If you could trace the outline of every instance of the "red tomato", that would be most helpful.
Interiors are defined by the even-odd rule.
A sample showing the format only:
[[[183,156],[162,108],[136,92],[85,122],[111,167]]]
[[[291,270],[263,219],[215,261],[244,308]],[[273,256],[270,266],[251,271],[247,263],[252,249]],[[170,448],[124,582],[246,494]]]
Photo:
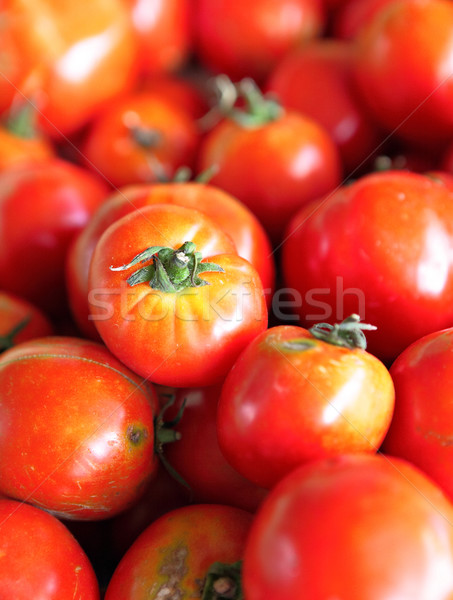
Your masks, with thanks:
[[[217,383],[225,376],[239,353],[257,334],[267,327],[267,313],[261,281],[258,274],[249,262],[237,255],[231,238],[202,212],[180,206],[158,204],[137,210],[116,221],[104,233],[96,246],[91,263],[89,282],[89,301],[91,314],[100,335],[115,356],[135,372],[159,384],[177,387],[192,387]],[[139,262],[145,267],[133,268]]]
[[[224,73],[236,80],[246,76],[261,81],[288,51],[321,34],[324,28],[326,19],[322,2],[318,0],[250,0],[245,3],[241,0],[196,0],[194,14],[195,44],[198,58],[207,67],[217,73]]]
[[[0,173],[0,288],[23,297],[41,308],[54,314],[64,312],[66,308],[64,275],[66,254],[73,237],[84,227],[95,210],[100,205],[107,193],[105,185],[91,173],[62,159],[54,159],[14,166]]]
[[[278,63],[268,79],[266,89],[270,92],[275,93],[284,107],[290,110],[296,110],[320,123],[330,135],[338,147],[343,161],[344,169],[347,174],[356,169],[370,163],[370,159],[384,139],[381,129],[374,123],[355,90],[352,79],[354,52],[352,44],[341,40],[323,39],[306,44],[301,48],[290,53]]]
[[[0,574],[1,590],[0,595],[2,599],[10,598],[16,600],[44,599],[49,600],[98,600],[100,596],[96,575],[85,553],[66,527],[56,518],[44,510],[12,500],[0,499]]]
[[[383,447],[387,453],[412,461],[436,482],[453,501],[453,478],[451,436],[450,425],[453,413],[449,391],[453,369],[453,329],[447,329],[424,336],[405,349],[394,362],[390,370],[395,386],[395,413]]]
[[[282,251],[282,265],[285,284],[293,293],[293,308],[305,324],[321,321],[335,322],[352,313],[360,314],[362,320],[377,326],[377,331],[370,335],[368,349],[387,364],[392,362],[404,348],[424,334],[453,325],[453,266],[450,255],[453,244],[453,191],[438,178],[402,171],[385,171],[363,176],[354,183],[343,187],[308,211],[301,211],[291,222]]]
[[[53,333],[53,326],[45,314],[38,308],[24,299],[6,292],[0,291],[0,352],[1,352],[19,343],[29,340],[50,335]]]
[[[453,507],[436,485],[410,463],[380,455],[347,455],[315,462],[296,469],[271,491],[252,524],[244,553],[243,574],[244,597],[248,600],[317,600],[321,599],[376,600],[395,598],[417,600],[449,600],[453,595]]]
[[[171,466],[190,488],[192,501],[203,503],[219,503],[238,507],[253,513],[266,495],[266,490],[253,484],[231,467],[220,450],[217,437],[216,424],[217,407],[221,389],[220,385],[207,388],[191,388],[174,390],[174,405],[164,414],[168,418],[184,405],[182,417],[174,428],[181,436],[180,440],[165,446],[164,455]]]
[[[250,480],[269,489],[297,466],[315,459],[347,453],[373,453],[377,451],[389,427],[394,405],[394,392],[392,380],[386,367],[376,358],[357,345],[355,339],[343,339],[343,333],[349,334],[348,327],[359,328],[359,324],[350,318],[338,327],[338,335],[334,330],[318,339],[313,332],[294,326],[272,327],[255,338],[237,360],[225,380],[217,411],[217,431],[220,448],[231,465]]]
[[[156,468],[154,449],[154,416],[158,405],[154,390],[112,356],[102,345],[80,339],[63,337],[48,337],[23,343],[3,353],[0,358],[0,420],[3,424],[0,442],[0,492],[14,498],[27,501],[63,517],[84,520],[107,518],[125,509],[138,499]]]
[[[152,598],[201,598],[208,584],[211,591],[205,598],[232,598],[237,596],[214,593],[223,585],[229,583],[231,592],[238,569],[236,563],[241,560],[244,546],[252,519],[251,514],[240,509],[222,505],[196,504],[174,510],[159,518],[144,531],[125,554],[115,571],[106,591],[105,600],[148,600]],[[229,565],[232,574],[211,570],[212,578],[208,578],[208,571],[218,563]]]
[[[206,214],[231,236],[235,244],[237,253],[252,263],[260,276],[267,299],[270,304],[275,285],[275,268],[270,243],[264,230],[254,215],[241,203],[225,192],[211,185],[187,182],[189,183],[144,184],[122,188],[106,200],[74,242],[69,251],[66,271],[68,292],[73,314],[81,330],[89,337],[95,338],[99,335],[92,321],[88,319],[88,276],[90,263],[94,249],[99,239],[108,226],[132,211],[149,205],[160,204],[180,205],[188,208],[197,209]]]
[[[389,132],[422,145],[437,145],[453,136],[453,4],[447,0],[401,0],[391,3],[377,14],[361,31],[356,40],[355,78],[361,95],[372,113]]]
[[[166,101],[171,102],[183,109],[185,113],[196,119],[200,119],[209,111],[209,106],[207,94],[202,85],[189,78],[176,75],[155,75],[142,78],[140,89],[150,92],[157,95]]]
[[[17,116],[16,119],[10,120],[3,126],[0,125],[0,172],[5,170],[16,164],[37,160],[44,160],[50,158],[56,154],[51,142],[44,136],[35,133],[33,127],[25,125],[25,130],[22,129],[23,125],[17,122],[22,118],[26,119],[30,117]]]
[[[51,135],[59,138],[80,128],[108,101],[131,86],[135,78],[136,45],[127,10],[122,0],[92,0],[88,19],[84,4],[67,0],[45,0],[38,2],[24,2],[20,0],[5,0],[1,14],[3,28],[12,39],[8,60],[18,67],[11,83],[15,85],[15,101],[24,102],[31,101],[38,109],[40,116],[40,126]]]
[[[375,18],[379,11],[386,7],[396,0],[346,0],[339,6],[334,15],[333,22],[331,27],[333,36],[340,39],[352,39],[359,35],[364,27]]]
[[[152,73],[173,72],[187,64],[192,48],[190,14],[191,5],[190,0],[124,0],[126,5],[130,7],[133,28],[138,41],[138,56],[139,72],[144,73]]]
[[[210,182],[238,198],[257,216],[274,242],[280,242],[284,229],[292,215],[305,203],[334,189],[341,182],[341,160],[336,145],[324,128],[312,119],[294,111],[285,112],[280,106],[260,96],[257,89],[247,81],[241,85],[248,104],[245,109],[232,113],[205,135],[201,143],[197,168],[201,172],[213,167],[217,168]]]
[[[179,167],[193,167],[199,140],[199,133],[193,118],[172,101],[151,92],[137,92],[110,103],[93,122],[82,145],[82,157],[87,166],[100,173],[113,186],[120,186],[133,183],[159,181],[171,179]]]

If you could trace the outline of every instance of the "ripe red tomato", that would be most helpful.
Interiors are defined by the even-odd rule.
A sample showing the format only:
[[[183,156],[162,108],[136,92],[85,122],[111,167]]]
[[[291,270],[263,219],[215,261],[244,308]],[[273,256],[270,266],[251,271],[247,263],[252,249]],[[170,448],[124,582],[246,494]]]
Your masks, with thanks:
[[[0,595],[1,599],[12,598],[19,600],[41,599],[50,600],[98,600],[100,596],[98,583],[92,566],[83,550],[63,523],[49,513],[34,506],[7,499],[0,499],[0,574],[1,590]]]
[[[176,442],[165,446],[164,453],[166,459],[171,466],[190,488],[190,497],[193,502],[226,504],[254,512],[265,497],[267,490],[255,485],[236,471],[226,460],[219,447],[217,436],[216,423],[217,408],[221,390],[221,385],[205,388],[185,388],[174,390],[174,405],[165,412],[165,418],[170,419],[184,404],[182,416],[174,428],[182,437]]]
[[[427,144],[437,145],[453,136],[453,4],[447,0],[401,0],[391,3],[377,14],[361,31],[356,40],[355,79],[362,97],[373,114],[388,131],[423,146]]]
[[[323,4],[320,0],[250,0],[246,3],[240,0],[196,0],[194,13],[195,47],[198,59],[209,69],[217,73],[224,73],[235,80],[245,77],[262,80],[288,51],[323,33],[326,19]]]
[[[0,352],[1,352],[19,343],[29,340],[50,335],[53,333],[53,326],[47,316],[38,308],[24,299],[12,294],[0,290]]]
[[[107,518],[125,509],[138,499],[156,468],[154,449],[154,417],[158,405],[154,390],[112,356],[102,345],[81,339],[62,337],[48,337],[23,343],[3,353],[0,358],[0,421],[3,427],[0,442],[0,492],[8,496],[29,502],[65,518],[85,520]]]
[[[376,453],[389,427],[394,405],[394,392],[392,380],[386,367],[375,357],[359,347],[353,338],[343,337],[359,329],[359,323],[348,318],[331,333],[322,331],[315,338],[315,333],[295,326],[279,326],[270,328],[254,339],[240,356],[226,377],[217,409],[217,430],[220,449],[234,468],[252,481],[264,487],[270,488],[297,466],[315,459],[347,453]]]
[[[21,130],[22,124],[9,121],[4,125],[0,127],[0,172],[10,168],[12,165],[36,160],[44,160],[56,155],[56,153],[51,143],[47,137],[35,133],[31,125],[28,131]],[[17,116],[16,119],[20,120],[23,117]]]
[[[282,263],[285,286],[293,291],[293,307],[305,325],[320,321],[336,322],[353,313],[359,314],[363,321],[376,325],[377,331],[370,335],[368,349],[389,365],[409,344],[427,333],[453,325],[453,264],[449,258],[453,241],[453,191],[440,179],[404,171],[386,171],[363,176],[355,182],[342,188],[306,211],[301,210],[290,225],[282,251]]]
[[[352,39],[359,35],[364,27],[375,18],[378,12],[396,0],[347,0],[338,7],[333,16],[331,28],[333,37],[341,39]]]
[[[83,125],[107,102],[130,87],[135,79],[136,41],[126,7],[122,0],[92,0],[88,19],[84,4],[70,0],[45,0],[38,2],[24,2],[20,0],[7,0],[1,5],[2,37],[5,31],[11,43],[6,46],[7,55],[5,61],[14,65],[11,81],[2,84],[2,88],[14,86],[14,95],[8,90],[7,97],[15,102],[31,102],[38,108],[40,127],[53,137],[71,134]]]
[[[381,130],[373,120],[356,92],[352,79],[354,52],[353,45],[349,42],[326,38],[306,44],[299,49],[293,51],[278,63],[271,73],[266,85],[268,91],[276,94],[279,100],[286,109],[298,111],[320,123],[332,137],[340,152],[346,174],[370,164],[370,160],[385,137]]]
[[[171,100],[167,100],[155,92],[135,92],[109,104],[105,109],[92,123],[82,144],[82,158],[87,166],[99,173],[114,187],[133,183],[171,180],[179,167],[193,167],[200,134],[193,118]]]
[[[390,370],[395,386],[395,413],[389,430],[383,445],[385,452],[408,460],[421,469],[437,483],[453,501],[453,478],[451,436],[450,425],[453,413],[449,391],[453,369],[453,329],[449,328],[423,336],[408,347],[397,357]]]
[[[113,354],[135,372],[156,383],[175,387],[211,385],[220,381],[226,374],[241,350],[259,333],[267,327],[267,313],[264,295],[259,275],[250,263],[237,255],[232,239],[202,212],[180,206],[158,204],[137,210],[116,221],[104,233],[96,246],[91,263],[89,282],[89,301],[91,314],[100,335]]]
[[[238,561],[242,559],[243,550],[253,515],[240,509],[228,506],[211,504],[195,504],[171,511],[154,522],[142,533],[122,558],[111,579],[106,592],[105,600],[147,600],[151,598],[201,598],[204,592],[206,598],[220,598],[237,597],[232,594],[238,574]],[[222,571],[222,564],[227,565],[227,569]],[[217,589],[226,593],[217,594]],[[222,587],[229,584],[229,590]]]
[[[160,204],[178,205],[198,210],[206,214],[231,236],[235,244],[237,253],[251,263],[259,273],[269,305],[275,286],[275,265],[272,255],[270,243],[264,230],[254,215],[244,205],[222,190],[211,185],[189,182],[185,183],[145,184],[125,187],[119,190],[105,201],[73,243],[68,253],[66,273],[67,285],[72,312],[82,332],[89,337],[96,338],[98,334],[93,322],[88,317],[88,281],[89,267],[94,249],[99,239],[108,226],[132,211],[149,205]]]
[[[449,600],[453,595],[453,507],[437,486],[419,470],[408,462],[379,455],[346,455],[314,462],[296,469],[273,489],[261,507],[251,527],[244,552],[243,573],[244,597],[248,600],[310,600],[329,599],[368,600],[406,598],[413,600]]]
[[[130,11],[134,31],[138,41],[138,69],[141,74],[174,72],[184,66],[188,61],[192,48],[190,11],[191,5],[190,0],[124,0]]]
[[[341,182],[341,159],[336,145],[325,129],[312,119],[294,111],[285,111],[276,103],[260,96],[258,90],[248,80],[239,85],[247,105],[244,110],[236,110],[210,130],[202,139],[198,160],[198,170],[202,172],[213,167],[217,168],[209,182],[237,197],[259,218],[273,242],[280,242],[283,231],[292,215],[305,203],[333,190]]]
[[[45,161],[17,165],[0,173],[0,288],[20,296],[53,314],[61,314],[66,308],[64,275],[66,254],[73,237],[84,227],[108,192],[104,183],[83,168],[58,158],[52,158]]]

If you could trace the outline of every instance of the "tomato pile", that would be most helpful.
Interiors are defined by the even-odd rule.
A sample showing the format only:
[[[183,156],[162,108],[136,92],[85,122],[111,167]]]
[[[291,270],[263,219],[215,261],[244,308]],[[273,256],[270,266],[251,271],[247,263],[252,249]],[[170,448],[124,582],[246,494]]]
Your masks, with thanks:
[[[89,7],[74,0],[3,0],[0,15],[0,600],[229,600],[453,600],[453,2],[447,0],[90,0]]]

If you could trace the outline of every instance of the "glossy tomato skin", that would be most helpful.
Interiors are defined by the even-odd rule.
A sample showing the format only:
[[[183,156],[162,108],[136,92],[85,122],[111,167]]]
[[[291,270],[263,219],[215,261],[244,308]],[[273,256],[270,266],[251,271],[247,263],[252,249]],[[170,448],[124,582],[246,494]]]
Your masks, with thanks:
[[[229,464],[219,448],[216,425],[217,408],[222,385],[208,387],[175,389],[174,393],[175,403],[165,415],[166,419],[171,419],[171,415],[184,404],[182,417],[174,429],[181,434],[181,439],[165,446],[165,457],[178,474],[182,477],[189,487],[192,501],[200,503],[213,503],[228,504],[254,513],[268,491],[252,483]]]
[[[151,92],[143,91],[124,96],[115,102],[111,102],[93,121],[82,146],[82,154],[86,165],[102,174],[113,187],[142,182],[151,182],[171,179],[179,167],[193,167],[199,140],[199,133],[193,118],[173,102]]]
[[[416,341],[403,351],[394,362],[390,370],[395,386],[395,413],[383,446],[385,452],[406,459],[419,467],[439,485],[453,501],[453,479],[451,437],[451,397],[449,393],[453,363],[453,329],[447,329],[429,334]]]
[[[338,149],[330,136],[323,127],[311,119],[293,111],[288,111],[278,118],[260,126],[246,127],[231,119],[225,119],[205,135],[200,146],[198,168],[201,172],[213,166],[217,168],[210,182],[238,198],[258,217],[273,242],[278,243],[290,218],[304,203],[331,191],[341,182],[341,161]]]
[[[194,15],[195,47],[199,60],[209,69],[217,73],[224,73],[234,80],[249,77],[261,82],[274,66],[288,51],[321,34],[324,28],[326,19],[323,4],[318,0],[252,0],[245,4],[239,0],[196,0]]]
[[[139,73],[144,74],[165,73],[174,72],[184,66],[188,61],[192,48],[192,36],[190,16],[190,0],[123,0],[129,8],[134,32],[137,39],[138,51],[137,61]]]
[[[130,87],[135,79],[136,43],[127,10],[122,0],[94,0],[90,5],[90,18],[86,18],[84,5],[67,0],[60,1],[46,0],[38,4],[16,0],[7,0],[2,13],[5,28],[13,42],[9,60],[23,67],[17,69],[14,80],[16,93],[12,100],[19,102],[29,99],[38,108],[40,128],[57,139],[75,132],[83,125],[107,102]],[[18,59],[14,52],[21,54],[24,58]]]
[[[315,338],[307,330],[294,326],[278,326],[270,328],[255,338],[237,360],[227,376],[222,391],[217,411],[217,429],[220,448],[229,462],[243,475],[263,487],[270,488],[297,466],[315,459],[347,453],[376,453],[389,427],[394,407],[394,390],[392,380],[386,367],[375,357],[364,350],[341,347]]]
[[[362,97],[374,115],[388,131],[392,131],[398,136],[423,146],[427,144],[436,145],[451,138],[453,130],[453,82],[451,76],[453,29],[453,5],[447,0],[404,0],[391,3],[381,11],[364,27],[356,39],[355,79]]]
[[[369,163],[371,158],[385,137],[380,127],[375,123],[355,89],[352,75],[354,54],[353,44],[342,40],[325,38],[320,40],[315,40],[290,53],[276,65],[266,83],[266,90],[276,95],[286,109],[300,112],[320,123],[330,135],[340,151],[345,174],[349,174]]]
[[[0,352],[7,349],[12,346],[22,342],[40,337],[52,335],[54,331],[53,325],[45,313],[34,305],[20,297],[0,290]]]
[[[88,281],[89,267],[94,250],[99,239],[108,226],[132,211],[156,204],[180,205],[187,208],[196,209],[206,214],[231,236],[238,254],[250,262],[258,271],[269,305],[275,288],[275,263],[273,258],[271,245],[266,232],[252,212],[236,199],[222,190],[212,185],[192,182],[185,183],[140,184],[123,187],[106,200],[74,242],[69,250],[66,268],[66,280],[72,312],[80,328],[88,337],[96,339],[98,334],[93,322],[88,319]]]
[[[66,309],[64,275],[66,254],[73,237],[84,227],[107,193],[106,185],[89,171],[59,158],[51,158],[47,160],[17,165],[6,170],[0,174],[0,288],[23,297],[51,314],[60,314]]]
[[[251,514],[240,509],[222,505],[210,504],[195,504],[171,511],[155,521],[140,535],[121,560],[113,575],[106,592],[105,600],[124,600],[132,598],[136,600],[151,600],[163,597],[188,597],[200,598],[208,568],[216,562],[231,564],[241,560],[246,538],[253,518]]]
[[[135,211],[116,221],[104,233],[96,246],[91,263],[89,279],[89,301],[92,318],[104,342],[121,361],[138,374],[158,384],[176,387],[190,387],[217,383],[224,377],[239,353],[257,334],[267,327],[267,309],[259,275],[249,262],[238,256],[231,238],[202,212],[180,206],[158,204]],[[191,286],[177,292],[158,291],[145,281],[132,287],[126,282],[133,270],[113,271],[109,268],[126,265],[139,253],[150,247],[163,246],[176,250],[186,241],[193,242],[202,260],[219,265],[224,272],[205,271],[200,277],[208,283],[199,287]]]
[[[8,499],[0,499],[0,550],[2,557],[0,568],[1,597],[19,600],[28,600],[32,598],[50,600],[98,600],[100,596],[96,575],[90,562],[81,547],[63,523],[47,512],[31,505]]]
[[[1,417],[4,429],[0,444],[0,492],[46,509],[63,518],[85,520],[107,518],[125,509],[140,497],[145,485],[156,469],[156,459],[154,455],[154,418],[157,400],[154,390],[121,364],[100,344],[76,338],[48,337],[23,343],[3,353],[0,359]]]
[[[283,274],[286,286],[296,291],[299,306],[294,309],[305,324],[321,321],[338,321],[353,313],[358,313],[364,322],[372,323],[378,329],[368,336],[368,350],[389,365],[410,343],[424,335],[449,326],[453,321],[453,273],[449,256],[453,238],[453,209],[451,189],[440,179],[403,171],[388,171],[364,176],[324,200],[308,215],[301,210],[289,226],[282,254]]]
[[[318,461],[296,469],[271,491],[253,522],[244,553],[243,576],[244,595],[249,600],[300,600],[302,589],[305,600],[344,598],[351,600],[382,600],[390,598],[410,598],[414,600],[448,600],[453,594],[452,563],[453,559],[452,504],[429,478],[410,463],[381,455],[344,455],[338,458]]]

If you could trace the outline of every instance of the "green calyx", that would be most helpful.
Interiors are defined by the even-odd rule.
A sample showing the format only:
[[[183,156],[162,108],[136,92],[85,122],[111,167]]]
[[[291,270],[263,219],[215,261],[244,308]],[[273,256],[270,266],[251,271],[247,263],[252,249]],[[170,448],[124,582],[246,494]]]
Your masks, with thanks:
[[[244,600],[241,583],[241,577],[242,561],[231,564],[226,564],[218,562],[212,564],[206,576],[202,592],[201,600]]]
[[[10,330],[10,332],[4,335],[0,335],[0,353],[8,349],[13,347],[15,344],[15,337],[26,327],[30,320],[30,316],[27,316],[15,326]]]
[[[316,338],[334,345],[345,347],[352,349],[359,348],[365,350],[367,346],[367,341],[363,330],[369,331],[378,329],[375,326],[360,322],[360,315],[353,314],[348,317],[338,324],[332,325],[328,323],[318,323],[308,330]]]
[[[201,287],[209,283],[198,276],[204,272],[224,272],[223,268],[214,263],[201,263],[201,253],[196,251],[194,242],[185,242],[182,246],[175,250],[169,247],[157,246],[150,247],[135,256],[130,263],[117,267],[110,266],[111,271],[118,271],[127,270],[138,264],[142,264],[151,261],[151,263],[136,270],[127,278],[127,283],[132,286],[147,282],[152,289],[167,292],[177,292],[192,287]]]

